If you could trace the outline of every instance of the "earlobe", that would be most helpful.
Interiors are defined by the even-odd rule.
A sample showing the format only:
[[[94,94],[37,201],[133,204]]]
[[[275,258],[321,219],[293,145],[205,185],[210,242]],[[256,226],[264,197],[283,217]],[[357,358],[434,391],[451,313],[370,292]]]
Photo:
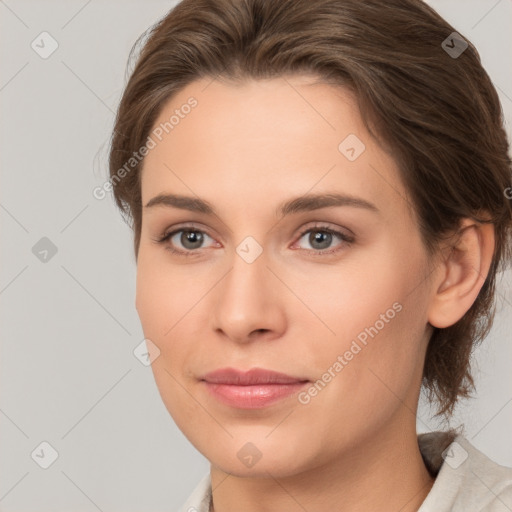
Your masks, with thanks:
[[[433,294],[428,313],[428,321],[433,327],[444,328],[453,325],[468,311],[476,299],[485,281],[491,264],[494,251],[494,224],[482,224],[469,219],[464,219],[457,234],[454,242],[448,250],[447,255],[441,263],[441,267],[438,272],[439,278],[433,282]]]

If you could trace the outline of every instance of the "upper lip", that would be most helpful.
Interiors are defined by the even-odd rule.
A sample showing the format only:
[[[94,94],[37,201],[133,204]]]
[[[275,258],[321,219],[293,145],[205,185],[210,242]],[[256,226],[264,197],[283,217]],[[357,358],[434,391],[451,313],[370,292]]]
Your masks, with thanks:
[[[247,371],[231,368],[223,368],[207,373],[200,379],[212,383],[234,385],[280,384],[289,384],[305,382],[309,379],[300,378],[287,375],[283,373],[261,368],[253,368]]]

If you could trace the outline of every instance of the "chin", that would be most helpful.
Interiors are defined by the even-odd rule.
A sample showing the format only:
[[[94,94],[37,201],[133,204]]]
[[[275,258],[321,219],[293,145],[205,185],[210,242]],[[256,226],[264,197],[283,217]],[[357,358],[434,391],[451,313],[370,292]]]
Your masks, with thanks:
[[[270,429],[249,429],[238,432],[232,432],[233,438],[220,433],[215,439],[211,436],[201,436],[201,438],[189,438],[193,445],[209,460],[212,465],[226,473],[239,477],[263,477],[268,478],[269,474],[277,478],[283,478],[294,475],[308,469],[314,465],[313,460],[318,454],[318,447],[312,445],[311,440],[308,442],[307,432],[302,436],[293,437],[289,430],[283,428],[280,433],[274,432],[269,435]]]

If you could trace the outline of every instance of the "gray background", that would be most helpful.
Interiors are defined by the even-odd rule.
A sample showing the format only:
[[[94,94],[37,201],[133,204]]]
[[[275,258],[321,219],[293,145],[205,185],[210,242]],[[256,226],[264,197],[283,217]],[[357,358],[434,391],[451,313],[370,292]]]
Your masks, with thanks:
[[[97,201],[91,191],[106,179],[107,145],[117,104],[124,85],[128,53],[136,37],[166,13],[174,1],[54,1],[0,0],[1,67],[0,84],[1,120],[1,161],[0,218],[3,239],[0,248],[1,357],[0,362],[0,511],[10,511],[176,511],[208,468],[208,462],[191,446],[172,421],[160,399],[150,368],[142,365],[132,353],[143,337],[134,305],[136,267],[132,253],[132,236],[109,197]],[[478,395],[475,400],[460,405],[452,424],[465,423],[468,440],[499,463],[512,466],[512,386],[511,382],[512,282],[510,270],[500,285],[496,320],[492,333],[476,353]],[[510,131],[512,115],[512,0],[433,0],[429,3],[478,47],[485,66],[498,89]],[[43,440],[49,442],[59,453],[57,460],[45,471],[30,456]],[[42,59],[30,46],[42,31],[48,31],[60,46],[48,59]],[[57,253],[43,262],[33,253],[33,247],[45,236],[57,247]],[[418,421],[419,432],[439,428],[422,405]]]

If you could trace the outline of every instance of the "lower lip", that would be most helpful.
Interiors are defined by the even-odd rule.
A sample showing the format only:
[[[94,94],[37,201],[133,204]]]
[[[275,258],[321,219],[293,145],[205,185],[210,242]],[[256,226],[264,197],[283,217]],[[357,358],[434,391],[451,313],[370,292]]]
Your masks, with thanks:
[[[240,385],[233,385],[213,383],[203,381],[210,393],[220,401],[230,406],[245,409],[258,409],[266,407],[297,392],[302,388],[308,384],[308,382],[301,382],[286,384],[278,384]]]

